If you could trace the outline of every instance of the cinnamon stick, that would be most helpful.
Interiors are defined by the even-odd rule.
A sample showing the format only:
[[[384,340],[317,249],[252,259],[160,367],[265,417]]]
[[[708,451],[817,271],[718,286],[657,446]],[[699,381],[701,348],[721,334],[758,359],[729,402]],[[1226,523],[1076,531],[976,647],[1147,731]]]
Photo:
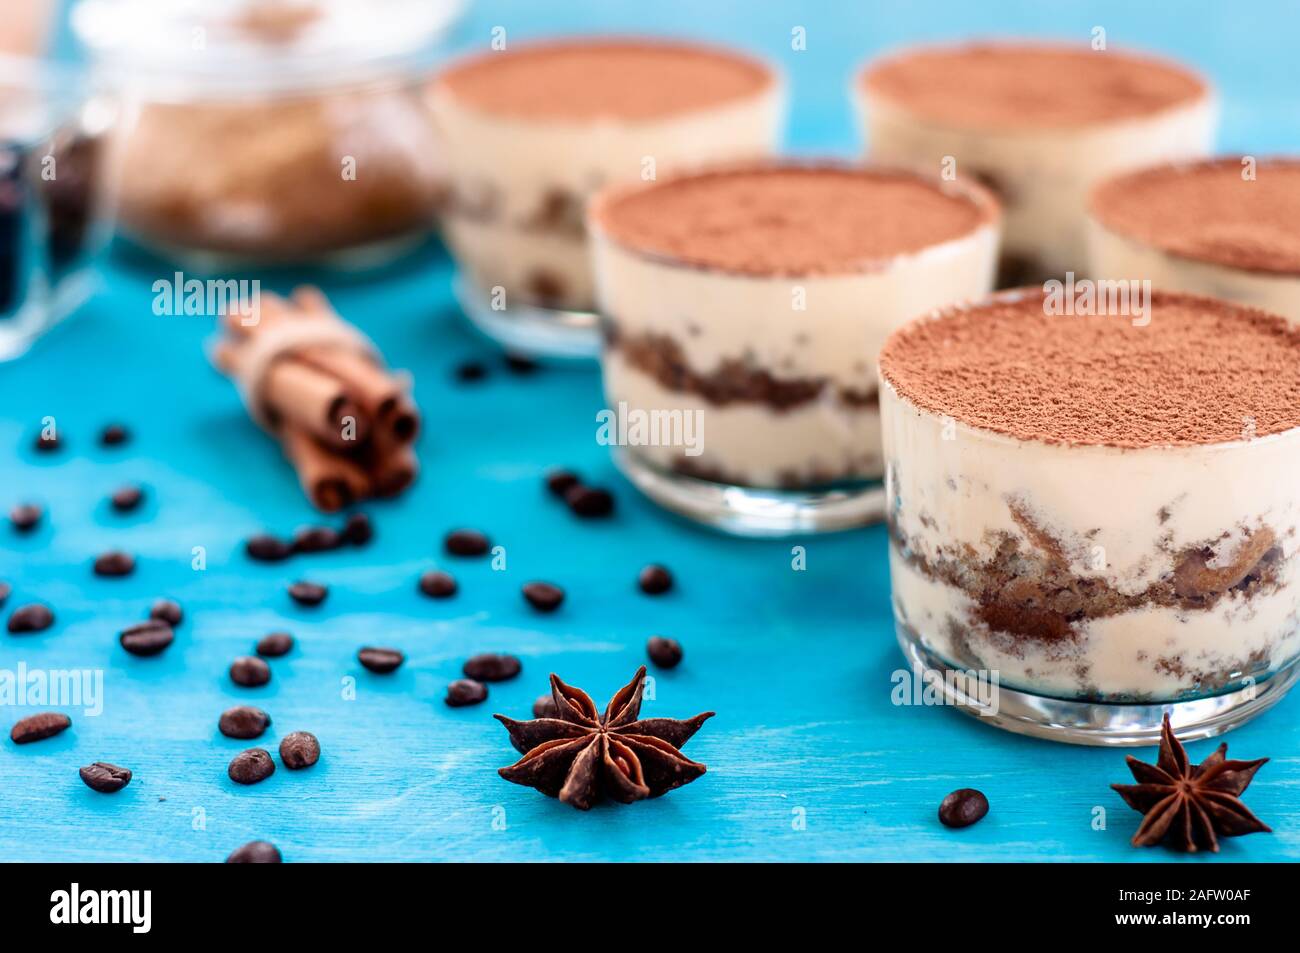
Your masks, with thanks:
[[[371,423],[369,417],[347,391],[338,379],[294,358],[279,359],[269,368],[262,393],[273,423],[277,426],[291,424],[307,431],[327,445],[340,450],[354,449],[368,438]]]
[[[304,491],[315,506],[325,512],[334,512],[368,495],[372,488],[370,479],[364,470],[351,459],[329,451],[305,432],[293,426],[285,426],[281,432],[282,446],[297,472]]]

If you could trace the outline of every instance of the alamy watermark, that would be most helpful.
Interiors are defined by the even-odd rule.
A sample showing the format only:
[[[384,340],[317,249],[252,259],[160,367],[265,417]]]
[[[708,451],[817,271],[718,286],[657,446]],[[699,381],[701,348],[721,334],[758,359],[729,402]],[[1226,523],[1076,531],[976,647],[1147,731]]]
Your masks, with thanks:
[[[1144,327],[1150,323],[1151,281],[1147,279],[1110,280],[1076,279],[1074,272],[1066,272],[1064,281],[1055,278],[1044,282],[1044,311],[1046,315],[1087,316],[1129,316],[1134,327]]]
[[[220,316],[230,314],[237,315],[244,326],[254,326],[259,323],[261,314],[261,279],[209,279],[187,278],[178,270],[171,278],[159,278],[152,284],[154,315]]]
[[[891,676],[891,702],[897,706],[936,706],[947,705],[973,707],[981,716],[994,717],[1000,712],[1000,673],[996,670],[967,670],[947,669],[943,671],[914,668],[895,670]]]
[[[49,670],[27,667],[26,663],[20,661],[14,669],[0,668],[0,707],[35,707],[80,708],[85,716],[95,717],[103,713],[104,687],[104,672],[99,669],[69,669]]]
[[[630,408],[626,401],[620,401],[616,409],[603,409],[596,414],[597,428],[596,439],[598,444],[606,446],[633,446],[682,447],[686,456],[699,456],[703,451],[704,413],[702,409],[677,409],[673,410]]]

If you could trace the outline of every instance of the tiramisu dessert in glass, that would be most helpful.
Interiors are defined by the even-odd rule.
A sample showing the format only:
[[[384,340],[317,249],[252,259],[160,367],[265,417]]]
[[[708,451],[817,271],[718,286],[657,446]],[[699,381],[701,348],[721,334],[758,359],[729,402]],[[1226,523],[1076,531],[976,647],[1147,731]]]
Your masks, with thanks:
[[[1160,166],[1111,179],[1095,188],[1089,206],[1089,270],[1093,278],[1150,280],[1154,287],[1212,295],[1270,310],[1300,323],[1300,158],[1233,156],[1193,163]]]
[[[898,636],[907,655],[956,704],[1010,730],[1090,745],[1153,743],[1167,711],[1180,737],[1204,737],[1227,730],[1275,703],[1295,681],[1300,647],[1300,486],[1291,477],[1300,463],[1300,331],[1279,316],[1208,298],[1158,291],[1123,314],[1080,314],[1041,289],[1004,292],[976,305],[948,308],[909,324],[892,335],[879,355],[893,597]]]
[[[616,187],[597,196],[590,209],[598,299],[606,336],[602,362],[608,407],[618,418],[617,457],[632,481],[657,502],[689,517],[739,534],[766,535],[845,528],[881,517],[881,463],[875,356],[888,333],[909,318],[943,304],[987,294],[996,265],[999,213],[996,199],[984,188],[898,170],[787,162],[750,164],[693,173],[637,187]]]
[[[1000,286],[1027,284],[1072,271],[1082,274],[1085,266],[1085,204],[1091,184],[1112,174],[1162,161],[1203,156],[1211,148],[1217,108],[1206,81],[1183,67],[1159,59],[1106,49],[1027,41],[1004,41],[957,46],[927,47],[905,51],[868,64],[856,87],[872,160],[910,164],[939,175],[977,177],[1000,193],[1006,216]]]
[[[747,56],[717,48],[659,40],[587,39],[515,45],[483,52],[445,69],[429,91],[451,168],[452,200],[444,218],[445,236],[462,269],[458,294],[469,317],[484,331],[516,350],[553,355],[594,356],[599,349],[584,211],[589,196],[606,184],[648,181],[703,164],[768,156],[776,149],[782,113],[782,87],[773,69]]]

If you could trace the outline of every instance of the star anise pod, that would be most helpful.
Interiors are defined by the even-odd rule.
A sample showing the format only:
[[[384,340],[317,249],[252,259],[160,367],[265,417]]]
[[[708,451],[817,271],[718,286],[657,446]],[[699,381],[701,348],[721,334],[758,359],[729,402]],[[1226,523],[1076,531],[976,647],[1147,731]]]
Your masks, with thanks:
[[[512,745],[524,755],[516,764],[498,770],[501,778],[531,787],[585,811],[603,796],[625,803],[664,794],[705,774],[706,767],[683,756],[678,750],[714,712],[706,712],[689,719],[653,718],[638,720],[646,671],[643,665],[631,681],[613,696],[602,716],[586,692],[564,683],[554,673],[550,677],[556,716],[520,722],[499,714],[494,716],[508,729]]]
[[[1175,736],[1166,713],[1157,761],[1153,766],[1130,756],[1126,759],[1137,785],[1112,785],[1129,806],[1146,815],[1131,842],[1135,846],[1151,846],[1163,841],[1175,849],[1191,853],[1205,848],[1217,853],[1219,836],[1236,836],[1258,832],[1272,832],[1239,799],[1258,769],[1270,759],[1239,761],[1226,759],[1227,744],[1223,744],[1199,765],[1190,765],[1185,749]]]

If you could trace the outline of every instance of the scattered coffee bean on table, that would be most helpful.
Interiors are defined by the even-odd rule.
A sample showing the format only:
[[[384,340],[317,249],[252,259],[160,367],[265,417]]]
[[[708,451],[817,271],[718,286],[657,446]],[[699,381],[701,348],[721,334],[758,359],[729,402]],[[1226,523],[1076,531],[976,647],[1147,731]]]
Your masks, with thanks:
[[[652,663],[660,668],[669,669],[676,667],[682,660],[684,654],[680,645],[676,640],[659,636],[653,636],[647,642],[647,654]]]
[[[268,751],[261,748],[253,748],[240,752],[230,762],[228,768],[228,776],[234,781],[240,784],[249,785],[262,781],[274,773],[275,765]]]
[[[572,487],[580,485],[581,479],[579,475],[573,471],[565,469],[554,469],[547,472],[546,477],[546,485],[549,492],[562,500]]]
[[[246,553],[251,558],[257,561],[270,562],[278,562],[287,559],[292,553],[292,548],[289,543],[268,534],[261,534],[248,539],[245,544]]]
[[[431,598],[444,599],[455,595],[458,590],[458,585],[454,577],[445,571],[431,570],[422,574],[419,580],[418,587],[423,594]]]
[[[292,770],[300,770],[316,764],[320,756],[320,745],[315,736],[308,732],[302,731],[297,731],[286,735],[280,744],[279,749],[281,760],[285,767]]]
[[[342,536],[345,542],[355,546],[362,546],[367,544],[373,539],[374,533],[373,525],[369,517],[364,513],[355,513],[348,516],[342,531]]]
[[[608,490],[580,485],[575,485],[565,492],[564,499],[572,513],[583,518],[603,518],[612,514],[614,507],[614,497]]]
[[[260,658],[248,656],[236,658],[232,663],[229,670],[230,677],[236,684],[246,687],[257,687],[267,684],[271,678],[271,670],[265,661]]]
[[[522,667],[519,658],[506,654],[484,653],[469,658],[463,665],[463,673],[467,678],[481,682],[499,682],[511,679],[519,675]]]
[[[10,614],[7,625],[8,632],[12,634],[25,634],[43,631],[49,628],[54,622],[54,614],[47,606],[37,603],[33,603],[18,607]]]
[[[253,841],[236,848],[226,859],[225,863],[282,863],[282,856],[279,850],[271,843],[264,841]]]
[[[41,452],[51,452],[61,448],[61,441],[57,434],[48,434],[42,433],[38,434],[34,442],[34,449]]]
[[[21,533],[29,533],[37,527],[43,516],[43,509],[37,504],[21,504],[13,507],[8,515],[14,531]]]
[[[135,560],[130,554],[120,551],[111,551],[100,555],[94,560],[93,569],[95,575],[103,577],[118,578],[130,575],[135,570]]]
[[[114,510],[120,512],[129,512],[134,510],[143,502],[144,492],[140,486],[125,486],[114,492],[110,498],[111,505]]]
[[[163,621],[174,627],[179,626],[183,620],[183,612],[181,607],[176,601],[165,599],[158,599],[152,605],[149,614],[150,618]]]
[[[536,610],[546,613],[552,612],[559,608],[565,597],[564,591],[558,586],[545,582],[529,582],[522,587],[523,596]]]
[[[379,674],[387,674],[396,670],[404,662],[404,655],[401,651],[389,648],[369,647],[363,647],[358,652],[357,658],[363,666],[370,671]]]
[[[532,711],[534,718],[554,718],[558,717],[558,710],[553,695],[547,694],[538,697],[533,704]]]
[[[306,527],[296,533],[292,543],[292,550],[297,553],[316,553],[330,551],[340,548],[343,544],[343,538],[339,532],[329,527],[320,526],[318,527]]]
[[[252,706],[235,706],[223,712],[219,720],[219,729],[224,736],[239,739],[252,739],[261,736],[271,724],[271,717],[264,711]]]
[[[256,646],[257,654],[264,657],[281,657],[287,654],[292,650],[294,643],[293,637],[288,632],[273,632],[261,637]]]
[[[80,776],[84,783],[95,791],[106,793],[113,793],[125,788],[132,778],[132,773],[129,769],[103,762],[96,762],[79,769]]]
[[[644,567],[639,574],[638,581],[639,587],[645,594],[656,595],[669,591],[673,585],[673,577],[666,567],[656,564],[651,564]]]
[[[445,537],[444,544],[446,551],[453,555],[468,557],[482,556],[488,553],[490,548],[490,542],[487,536],[481,532],[470,529],[461,529],[449,532]]]
[[[504,357],[505,366],[512,373],[526,376],[534,373],[540,369],[540,364],[535,360],[527,356],[519,354],[507,353]]]
[[[118,424],[111,424],[104,427],[101,431],[99,441],[102,446],[117,446],[126,443],[129,439],[129,432],[125,426]]]
[[[320,605],[326,598],[328,594],[328,588],[323,585],[306,581],[298,581],[289,586],[287,591],[291,599],[302,606],[313,607]]]
[[[989,806],[986,796],[977,789],[963,788],[952,792],[943,799],[938,811],[939,820],[946,826],[954,828],[964,828],[977,822],[987,815]]]
[[[11,740],[17,744],[25,744],[53,737],[71,726],[71,719],[62,713],[52,712],[43,712],[22,719],[13,726],[10,733]]]
[[[470,679],[458,679],[448,684],[446,694],[445,703],[451,707],[462,707],[477,704],[486,700],[488,693],[487,687],[483,683]]]
[[[454,376],[457,380],[464,383],[470,383],[482,381],[488,376],[488,368],[483,364],[476,361],[464,361],[455,368]]]
[[[119,636],[120,645],[130,654],[142,657],[156,656],[166,649],[174,642],[174,632],[170,625],[159,619],[152,619],[130,626],[122,631]]]

